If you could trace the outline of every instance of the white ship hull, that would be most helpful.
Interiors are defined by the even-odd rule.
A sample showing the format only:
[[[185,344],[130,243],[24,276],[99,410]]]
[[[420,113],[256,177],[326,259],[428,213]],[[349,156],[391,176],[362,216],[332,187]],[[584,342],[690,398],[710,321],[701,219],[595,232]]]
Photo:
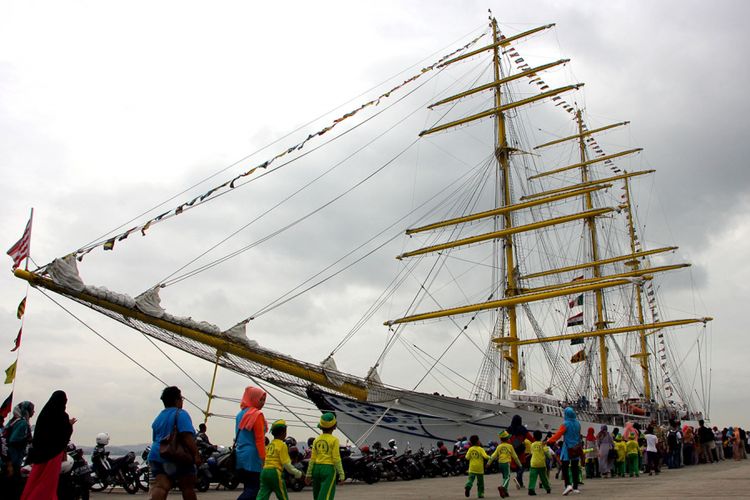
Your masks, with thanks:
[[[394,438],[401,447],[407,445],[413,449],[433,447],[439,439],[449,444],[464,436],[478,435],[482,443],[497,439],[497,434],[509,426],[514,415],[520,415],[524,424],[530,431],[555,432],[563,422],[561,406],[544,405],[539,412],[517,407],[513,401],[477,401],[406,391],[392,391],[393,399],[376,402],[363,402],[350,398],[312,389],[307,394],[321,411],[333,411],[336,415],[338,429],[356,445],[371,444],[377,441],[384,443]],[[622,426],[627,416],[618,416],[604,422],[585,412],[580,412],[579,417],[583,433],[589,426],[598,431],[602,423]]]

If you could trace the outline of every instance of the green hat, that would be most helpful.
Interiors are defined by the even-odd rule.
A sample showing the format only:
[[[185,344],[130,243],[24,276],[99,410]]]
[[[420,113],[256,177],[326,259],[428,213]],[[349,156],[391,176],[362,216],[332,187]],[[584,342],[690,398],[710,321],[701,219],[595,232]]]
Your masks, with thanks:
[[[621,434],[618,434],[615,439],[617,441],[622,441],[622,439],[623,439]]]
[[[286,428],[287,426],[285,420],[281,419],[273,422],[271,426],[271,431],[273,431],[278,428]]]
[[[503,432],[499,433],[499,438],[502,439],[506,439],[510,437],[510,434],[506,431],[501,431]]]
[[[333,413],[327,412],[322,415],[318,424],[318,428],[323,429],[330,429],[336,425],[336,418]]]

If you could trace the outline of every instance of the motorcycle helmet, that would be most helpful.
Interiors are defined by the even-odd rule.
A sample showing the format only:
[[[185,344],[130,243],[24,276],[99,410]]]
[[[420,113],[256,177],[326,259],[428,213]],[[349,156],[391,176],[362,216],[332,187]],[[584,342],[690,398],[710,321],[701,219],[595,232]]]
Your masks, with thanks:
[[[396,441],[395,439],[391,439],[388,441],[388,445],[390,448],[394,448],[396,445]]]
[[[368,454],[370,453],[370,449],[369,446],[365,445],[361,447],[360,450],[362,454]]]
[[[104,446],[108,445],[110,440],[110,437],[108,433],[99,433],[96,437],[96,441],[97,445]]]

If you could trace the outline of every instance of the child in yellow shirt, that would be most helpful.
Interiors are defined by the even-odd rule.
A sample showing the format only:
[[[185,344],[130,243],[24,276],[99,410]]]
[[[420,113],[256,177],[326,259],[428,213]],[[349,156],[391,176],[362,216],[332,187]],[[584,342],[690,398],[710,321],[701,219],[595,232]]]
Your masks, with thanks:
[[[288,451],[288,447],[284,441],[287,433],[287,426],[285,420],[276,420],[271,427],[271,433],[274,438],[266,447],[266,456],[263,468],[260,477],[260,489],[257,495],[257,500],[268,500],[273,492],[279,500],[288,500],[288,495],[285,482],[282,475],[282,469],[285,469],[290,474],[298,479],[302,477],[301,471],[292,466]]]
[[[485,468],[484,461],[490,458],[480,443],[477,435],[472,435],[469,439],[471,446],[467,451],[465,457],[469,462],[468,475],[468,479],[465,485],[465,496],[469,498],[471,489],[475,480],[477,481],[477,488],[478,498],[484,498],[484,476]]]
[[[615,471],[619,477],[624,477],[625,473],[626,449],[626,444],[623,440],[621,434],[618,434],[615,439],[616,440],[614,448],[617,454],[615,461]]]
[[[627,463],[628,472],[630,477],[639,477],[639,465],[640,449],[635,433],[631,433],[626,445]]]
[[[535,488],[538,476],[542,486],[548,494],[551,493],[551,488],[548,480],[546,463],[551,454],[549,447],[542,441],[542,432],[537,430],[533,432],[534,442],[530,444],[530,470],[528,491],[528,495],[532,496],[536,495]]]
[[[323,432],[313,441],[311,458],[308,467],[305,481],[308,485],[312,483],[314,500],[333,500],[335,496],[336,480],[337,475],[340,482],[344,481],[345,477],[342,465],[339,449],[339,440],[331,434],[336,427],[336,419],[334,414],[329,412],[322,415],[318,426]]]
[[[488,467],[494,460],[498,460],[500,471],[503,476],[503,482],[498,488],[501,497],[505,499],[508,495],[507,489],[510,478],[510,464],[512,459],[517,464],[519,468],[523,466],[517,455],[512,445],[509,443],[510,435],[507,431],[503,431],[499,436],[501,442],[491,456],[488,462]]]

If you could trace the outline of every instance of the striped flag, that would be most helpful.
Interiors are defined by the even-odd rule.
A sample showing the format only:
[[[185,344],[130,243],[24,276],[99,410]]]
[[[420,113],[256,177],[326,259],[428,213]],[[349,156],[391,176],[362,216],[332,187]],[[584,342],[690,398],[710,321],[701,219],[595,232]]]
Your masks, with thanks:
[[[567,319],[567,326],[569,327],[573,326],[582,325],[584,321],[583,320],[583,312],[574,315]]]
[[[30,253],[30,241],[32,224],[33,214],[33,209],[22,236],[6,253],[13,259],[13,264],[12,269],[14,270],[20,266],[21,262],[29,257]]]
[[[25,296],[19,304],[17,310],[17,318],[20,319],[23,317],[25,311],[26,303],[26,298]]]

